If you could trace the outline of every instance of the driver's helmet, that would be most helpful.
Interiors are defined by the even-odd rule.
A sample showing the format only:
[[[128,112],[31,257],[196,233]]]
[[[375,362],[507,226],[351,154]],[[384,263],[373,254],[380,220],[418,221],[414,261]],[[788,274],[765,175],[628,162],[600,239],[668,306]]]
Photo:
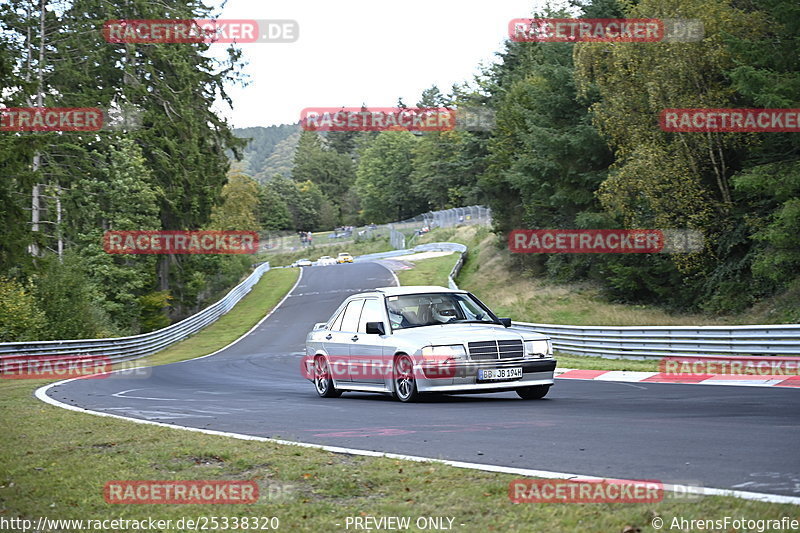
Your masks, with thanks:
[[[456,317],[456,311],[452,304],[447,302],[431,305],[431,310],[433,319],[441,323],[448,322]]]

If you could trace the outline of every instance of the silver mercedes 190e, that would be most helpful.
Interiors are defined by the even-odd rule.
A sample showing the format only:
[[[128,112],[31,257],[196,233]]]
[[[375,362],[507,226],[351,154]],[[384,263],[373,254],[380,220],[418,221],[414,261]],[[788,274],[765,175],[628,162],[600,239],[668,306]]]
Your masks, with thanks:
[[[415,401],[422,393],[482,393],[514,390],[523,400],[544,398],[553,382],[556,365],[549,336],[512,328],[510,318],[499,318],[470,292],[433,286],[405,286],[380,288],[351,296],[344,301],[327,322],[317,324],[307,337],[302,370],[305,377],[314,383],[317,393],[323,397],[339,397],[343,391],[390,393],[401,402]]]

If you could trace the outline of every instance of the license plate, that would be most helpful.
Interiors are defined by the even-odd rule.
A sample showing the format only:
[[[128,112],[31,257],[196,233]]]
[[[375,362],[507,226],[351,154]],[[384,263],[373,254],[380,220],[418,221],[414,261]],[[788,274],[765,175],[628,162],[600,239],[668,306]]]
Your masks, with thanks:
[[[521,379],[523,374],[522,367],[513,367],[509,368],[481,369],[478,370],[478,380],[484,381],[495,380],[506,380]]]

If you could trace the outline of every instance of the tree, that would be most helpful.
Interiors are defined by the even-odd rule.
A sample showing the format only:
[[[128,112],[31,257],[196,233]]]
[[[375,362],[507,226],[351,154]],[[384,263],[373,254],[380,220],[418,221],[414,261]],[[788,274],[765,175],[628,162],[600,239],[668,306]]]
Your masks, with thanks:
[[[0,342],[20,342],[37,340],[46,334],[47,319],[43,311],[38,307],[37,302],[32,293],[32,287],[10,278],[0,277]]]
[[[74,184],[64,195],[65,211],[68,215],[65,226],[69,247],[83,266],[84,272],[93,287],[95,304],[108,314],[120,332],[139,333],[140,298],[156,288],[156,256],[147,254],[137,255],[107,254],[103,247],[103,233],[109,230],[123,231],[160,230],[159,197],[152,173],[147,167],[141,149],[130,138],[120,138],[104,147],[102,153],[92,153],[88,159],[100,161],[97,172],[75,179]]]
[[[424,202],[413,190],[411,176],[413,169],[413,150],[419,139],[415,135],[407,131],[386,131],[379,134],[362,152],[356,173],[356,189],[361,200],[364,220],[378,223],[401,220],[426,210]]]
[[[298,183],[309,181],[315,183],[333,205],[338,220],[340,208],[346,192],[350,187],[354,178],[354,171],[351,155],[340,153],[325,146],[317,133],[312,131],[304,131],[301,135],[295,155],[292,173],[293,179]]]
[[[286,202],[271,184],[267,183],[259,188],[259,200],[258,211],[259,221],[262,227],[266,230],[286,230],[293,229],[293,225]]]
[[[284,201],[289,214],[291,229],[295,230],[310,231],[316,228],[319,216],[318,207],[314,203],[314,199],[302,193],[297,185],[293,180],[280,175],[275,175],[266,185],[274,190],[279,197]]]
[[[426,108],[446,107],[452,103],[448,100],[434,84],[430,88],[423,90],[420,99],[417,103],[417,107]]]
[[[259,193],[258,184],[248,176],[240,172],[231,172],[227,184],[223,187],[221,195],[222,204],[213,209],[209,229],[236,231],[259,231],[261,227],[258,219]]]

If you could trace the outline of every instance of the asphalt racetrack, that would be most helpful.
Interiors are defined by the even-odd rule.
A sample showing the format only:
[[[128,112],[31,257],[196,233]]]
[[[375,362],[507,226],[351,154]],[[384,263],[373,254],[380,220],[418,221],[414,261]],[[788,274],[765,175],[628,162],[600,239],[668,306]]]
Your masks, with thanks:
[[[376,263],[358,262],[344,265],[305,268],[301,280],[280,307],[244,339],[211,357],[155,367],[143,376],[114,375],[105,379],[80,379],[49,388],[48,395],[57,401],[95,411],[171,424],[243,434],[476,463],[628,479],[644,479],[800,497],[800,389],[607,382],[558,379],[544,401],[521,401],[514,392],[440,397],[405,405],[378,394],[346,393],[339,399],[320,399],[300,371],[305,338],[315,322],[325,321],[345,297],[362,290],[396,283],[390,271]]]

